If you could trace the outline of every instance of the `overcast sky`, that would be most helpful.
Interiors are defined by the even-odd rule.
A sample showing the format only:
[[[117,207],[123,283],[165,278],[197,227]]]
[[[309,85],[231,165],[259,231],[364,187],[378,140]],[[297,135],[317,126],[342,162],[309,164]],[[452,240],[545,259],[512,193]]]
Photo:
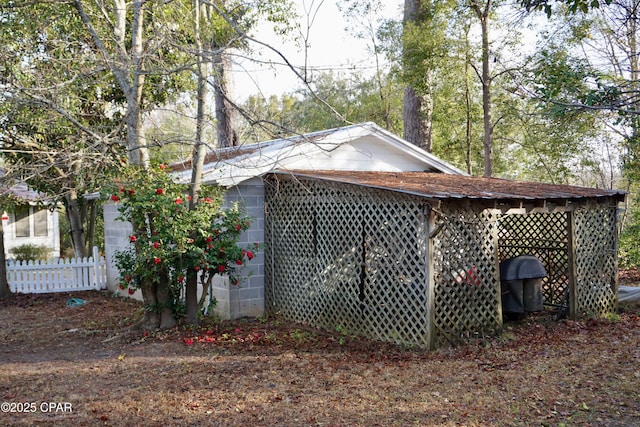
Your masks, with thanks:
[[[355,68],[365,71],[371,64],[366,42],[359,40],[345,30],[347,24],[336,4],[336,0],[296,0],[300,17],[299,23],[301,31],[305,32],[309,26],[307,64],[315,70],[343,70]],[[237,98],[244,100],[247,96],[261,92],[266,97],[292,91],[300,86],[293,72],[283,67],[261,67],[257,64],[246,60],[240,60],[235,67],[235,90]],[[255,35],[256,39],[267,42],[279,50],[293,65],[301,67],[305,62],[304,50],[292,41],[284,42],[276,37],[266,24]],[[403,0],[385,1],[385,14],[390,17],[398,14]],[[270,61],[283,62],[276,54],[262,48],[261,57],[265,62]],[[301,35],[298,43],[303,44]]]

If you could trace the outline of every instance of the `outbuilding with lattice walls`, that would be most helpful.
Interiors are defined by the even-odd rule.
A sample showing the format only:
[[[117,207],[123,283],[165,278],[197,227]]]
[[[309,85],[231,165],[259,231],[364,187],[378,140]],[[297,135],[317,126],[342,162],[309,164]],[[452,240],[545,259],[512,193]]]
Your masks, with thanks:
[[[500,262],[520,256],[536,256],[546,271],[540,290],[545,309],[554,310],[575,319],[612,313],[616,311],[618,209],[625,196],[623,192],[571,186],[531,183],[438,173],[407,172],[279,170],[265,176],[265,259],[264,264],[266,313],[313,326],[400,344],[431,349],[474,338],[498,334],[504,324]]]

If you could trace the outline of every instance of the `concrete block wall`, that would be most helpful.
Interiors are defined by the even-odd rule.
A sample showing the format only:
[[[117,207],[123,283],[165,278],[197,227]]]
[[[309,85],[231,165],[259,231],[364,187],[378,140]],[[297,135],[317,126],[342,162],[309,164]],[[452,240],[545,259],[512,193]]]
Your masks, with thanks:
[[[216,276],[212,283],[212,295],[218,300],[214,313],[224,319],[234,319],[244,317],[258,317],[264,315],[264,253],[262,248],[254,252],[256,256],[238,274],[241,279],[237,285],[231,284],[227,276]],[[240,236],[239,246],[246,247],[257,243],[264,246],[264,188],[261,179],[255,179],[248,184],[235,187],[228,190],[225,201],[225,207],[231,207],[233,203],[237,202],[243,206],[251,219],[251,227]],[[104,207],[105,241],[105,255],[107,266],[107,283],[108,289],[114,292],[119,292],[118,285],[119,274],[115,264],[114,254],[118,251],[123,250],[129,247],[129,237],[132,232],[132,226],[129,222],[115,221],[118,215],[116,203],[107,203]],[[141,299],[140,290],[132,296],[137,299]]]
[[[237,285],[232,285],[227,277],[216,277],[213,283],[213,294],[218,302],[215,311],[218,316],[225,319],[233,319],[243,317],[258,317],[264,315],[264,252],[262,247],[264,243],[264,187],[261,180],[253,180],[247,184],[234,187],[226,192],[225,207],[231,207],[233,203],[239,203],[251,218],[251,227],[240,236],[239,245],[243,248],[257,243],[261,245],[261,249],[255,252],[255,258],[247,263],[238,276],[242,279]]]
[[[104,205],[104,233],[105,253],[107,272],[107,285],[108,289],[115,292],[118,291],[118,283],[119,273],[115,265],[115,261],[114,257],[116,252],[127,249],[130,245],[129,241],[129,237],[132,233],[132,227],[130,223],[116,220],[119,214],[117,205],[113,202],[109,202]]]

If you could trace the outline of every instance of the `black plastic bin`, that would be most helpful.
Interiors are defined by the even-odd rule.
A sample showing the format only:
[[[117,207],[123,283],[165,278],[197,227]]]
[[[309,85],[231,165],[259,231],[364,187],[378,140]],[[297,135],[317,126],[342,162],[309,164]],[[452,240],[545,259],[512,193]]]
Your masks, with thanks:
[[[500,264],[500,275],[503,313],[520,315],[526,312],[534,312],[543,310],[542,279],[547,276],[546,270],[538,258],[530,255],[523,255],[502,261]]]

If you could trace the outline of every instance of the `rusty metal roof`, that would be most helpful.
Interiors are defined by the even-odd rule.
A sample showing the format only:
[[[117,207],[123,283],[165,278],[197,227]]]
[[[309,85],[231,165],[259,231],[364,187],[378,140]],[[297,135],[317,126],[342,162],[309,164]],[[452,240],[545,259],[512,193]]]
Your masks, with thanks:
[[[585,187],[532,182],[526,182],[495,178],[489,178],[425,172],[376,172],[344,171],[312,171],[290,170],[288,171],[279,171],[280,174],[290,174],[298,176],[346,183],[406,193],[436,199],[459,199],[466,198],[471,199],[502,200],[573,200],[578,199],[612,197],[619,201],[623,200],[626,193],[619,190],[609,190]]]

